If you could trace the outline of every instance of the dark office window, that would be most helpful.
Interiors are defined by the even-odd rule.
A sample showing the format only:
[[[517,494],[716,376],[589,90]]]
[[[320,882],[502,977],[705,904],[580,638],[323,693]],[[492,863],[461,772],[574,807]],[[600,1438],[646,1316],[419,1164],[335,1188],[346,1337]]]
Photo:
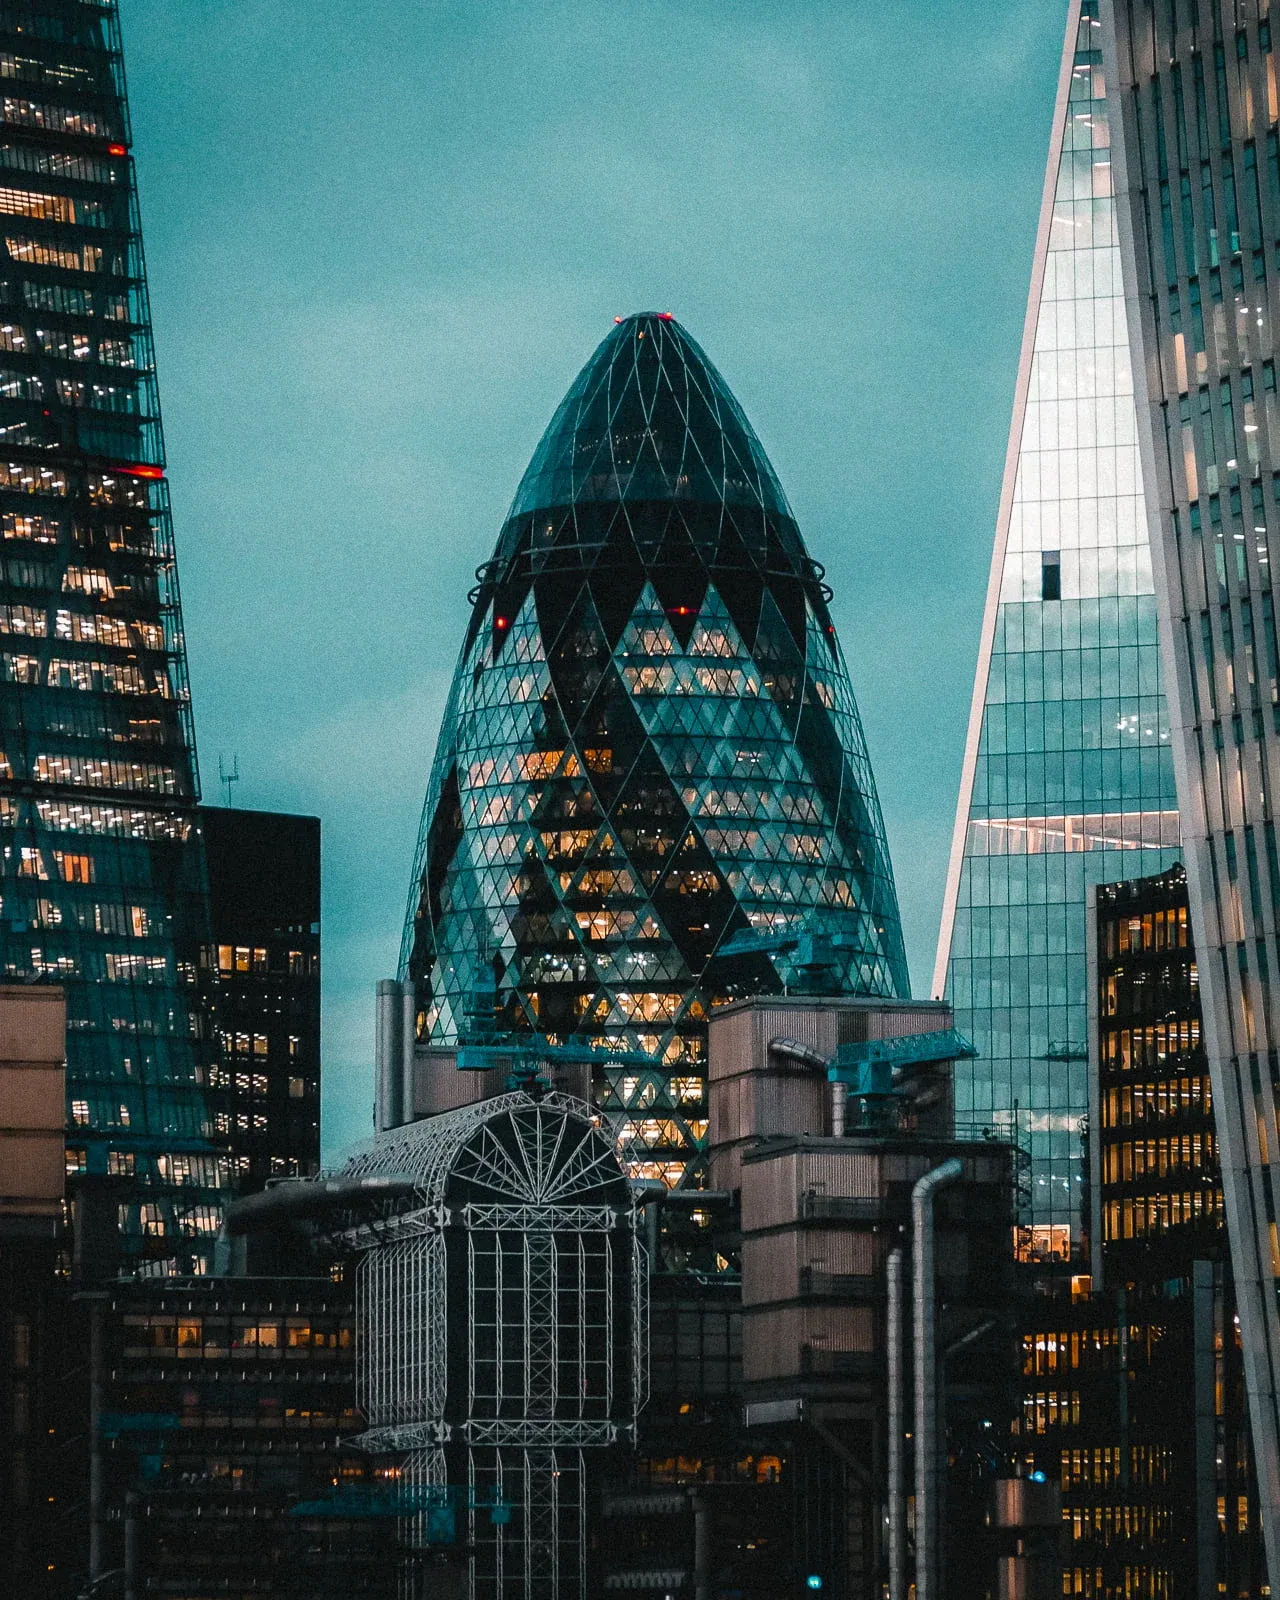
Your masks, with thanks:
[[[1042,555],[1042,572],[1041,599],[1047,601],[1056,601],[1061,599],[1061,570],[1060,555],[1058,551],[1044,551]]]

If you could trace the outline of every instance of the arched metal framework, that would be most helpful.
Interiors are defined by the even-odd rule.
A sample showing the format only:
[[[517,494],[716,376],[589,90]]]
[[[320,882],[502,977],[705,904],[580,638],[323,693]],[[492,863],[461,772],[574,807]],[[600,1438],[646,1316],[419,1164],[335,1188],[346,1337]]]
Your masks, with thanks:
[[[647,1386],[647,1270],[629,1186],[599,1115],[568,1095],[517,1092],[384,1133],[347,1160],[343,1177],[390,1177],[413,1183],[413,1199],[397,1216],[353,1228],[347,1239],[364,1253],[357,1272],[357,1351],[360,1400],[368,1426],[360,1441],[372,1452],[398,1455],[408,1483],[466,1482],[481,1493],[496,1490],[517,1509],[510,1525],[492,1526],[483,1513],[472,1513],[474,1600],[549,1600],[586,1593],[584,1451],[612,1444],[630,1432]],[[409,1542],[420,1543],[425,1530],[411,1525]]]

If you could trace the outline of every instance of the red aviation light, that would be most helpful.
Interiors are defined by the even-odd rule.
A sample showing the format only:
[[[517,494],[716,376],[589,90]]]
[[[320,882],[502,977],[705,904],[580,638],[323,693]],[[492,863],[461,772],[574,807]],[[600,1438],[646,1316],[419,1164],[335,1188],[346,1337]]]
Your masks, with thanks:
[[[615,325],[619,325],[624,322],[625,318],[621,316],[616,316],[612,319]]]
[[[148,464],[115,464],[108,469],[113,473],[155,481],[163,480],[165,474],[164,468]]]
[[[686,616],[694,614],[694,608],[687,606],[677,606],[670,609],[670,614],[680,616]]]
[[[496,616],[494,620],[494,625],[497,630],[506,630],[510,624],[508,618],[501,616]]]
[[[118,143],[112,143],[107,146],[108,155],[117,156],[124,156],[128,154],[128,146]]]
[[[669,311],[656,313],[659,320],[674,320],[674,314]]]

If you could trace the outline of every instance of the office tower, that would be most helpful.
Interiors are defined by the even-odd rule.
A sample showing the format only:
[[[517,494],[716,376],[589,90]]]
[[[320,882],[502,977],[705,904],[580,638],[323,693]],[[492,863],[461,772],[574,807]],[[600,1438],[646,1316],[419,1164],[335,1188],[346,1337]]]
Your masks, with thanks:
[[[197,791],[191,713],[115,0],[17,0],[0,8],[0,167],[0,767],[0,977],[12,982],[53,981],[67,999],[68,1159],[73,1173],[111,1181],[111,1235],[125,1259],[172,1270],[203,1255],[217,1225],[217,1190],[223,1175],[210,1149],[202,1080],[211,1050],[198,992],[199,953],[208,933],[201,858],[194,836]]]
[[[1271,554],[1279,527],[1280,418],[1277,414],[1274,323],[1280,312],[1275,245],[1280,229],[1276,73],[1269,6],[1250,1],[1228,9],[1186,0],[1176,6],[1110,2],[1103,8],[1109,80],[1115,84],[1117,193],[1155,584],[1170,682],[1174,753],[1228,1233],[1231,1244],[1263,1520],[1273,1584],[1280,1569],[1280,1349],[1278,1212],[1276,1090],[1280,1021],[1276,933],[1280,872],[1272,808],[1280,779],[1280,691]]]
[[[1241,1348],[1224,1221],[1212,1092],[1203,1045],[1196,953],[1190,935],[1186,874],[1180,865],[1156,877],[1098,886],[1091,971],[1090,1168],[1092,1295],[1077,1313],[1107,1333],[1092,1346],[1045,1337],[1038,1349],[1056,1349],[1059,1383],[1080,1392],[1080,1420],[1059,1438],[1066,1518],[1073,1529],[1070,1582],[1103,1568],[1105,1585],[1193,1600],[1203,1595],[1253,1596],[1265,1584],[1256,1489],[1250,1457]],[[1121,1525],[1131,1531],[1123,1543],[1113,1536]]]
[[[908,989],[896,898],[870,766],[820,567],[807,553],[780,485],[742,410],[698,346],[667,313],[620,318],[566,394],[523,477],[493,556],[479,568],[469,623],[446,711],[425,806],[399,976],[416,986],[418,1039],[448,1043],[466,1026],[473,995],[497,978],[498,1025],[645,1052],[653,1065],[629,1063],[599,1074],[597,1102],[616,1119],[631,1175],[678,1183],[705,1139],[705,1025],[712,999],[819,983],[829,992],[897,996]]]
[[[285,1270],[271,1275],[128,1281],[112,1283],[99,1304],[99,1410],[97,1496],[78,1503],[66,1529],[66,1549],[81,1554],[86,1523],[96,1528],[97,1574],[126,1574],[104,1581],[104,1593],[182,1594],[189,1600],[223,1600],[230,1595],[268,1594],[286,1600],[327,1600],[394,1595],[399,1552],[392,1518],[360,1515],[371,1480],[370,1463],[347,1440],[358,1428],[352,1285],[327,1269],[294,1234]]]
[[[954,1005],[957,1026],[978,1045],[978,1059],[956,1069],[957,1117],[999,1120],[1014,1113],[1033,1158],[1032,1197],[1023,1254],[1039,1259],[1067,1257],[1080,1243],[1081,1176],[1079,1127],[1086,1110],[1086,904],[1089,885],[1117,876],[1116,851],[1125,851],[1125,872],[1149,874],[1173,863],[1179,834],[1148,549],[1111,175],[1110,103],[1104,88],[1097,0],[1073,0],[1069,14],[933,988]]]
[[[1243,1600],[1266,1592],[1256,1490],[1250,1455],[1239,1328],[1225,1230],[1212,1092],[1203,1045],[1196,953],[1190,937],[1186,875],[1178,864],[1161,875],[1098,886],[1091,920],[1089,1190],[1090,1274],[1074,1277],[1056,1297],[1035,1296],[1035,1321],[1022,1332],[1024,1391],[1021,1443],[1026,1458],[1060,1481],[1067,1538],[1061,1592],[1193,1600],[1212,1594]]]
[[[320,1154],[320,1000],[321,826],[318,818],[222,807],[201,807],[200,818],[208,869],[213,945],[218,973],[217,1010],[222,1062],[210,1072],[214,1132],[231,1142],[237,1187],[259,1189],[271,1178],[309,1176],[318,1169]]]

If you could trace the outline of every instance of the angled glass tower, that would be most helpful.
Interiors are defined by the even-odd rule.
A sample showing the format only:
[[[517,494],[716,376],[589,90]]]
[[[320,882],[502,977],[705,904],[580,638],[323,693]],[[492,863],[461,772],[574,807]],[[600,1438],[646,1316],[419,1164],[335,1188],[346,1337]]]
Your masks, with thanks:
[[[653,1068],[630,1065],[602,1074],[596,1097],[615,1118],[633,1173],[680,1182],[705,1135],[705,1014],[715,997],[779,991],[797,977],[793,953],[778,949],[722,954],[734,934],[826,934],[835,991],[893,996],[908,992],[896,896],[864,740],[819,565],[808,556],[778,480],[740,407],[698,346],[667,314],[621,319],[579,375],[542,438],[478,584],[429,782],[400,971],[417,986],[419,1038],[451,1041],[482,969],[496,964],[503,1025],[646,1052]]]
[[[1078,1226],[1081,1200],[1080,1124],[1087,1111],[1086,966],[1087,893],[1092,883],[1156,873],[1178,859],[1178,816],[1160,660],[1112,184],[1109,119],[1096,0],[1071,1],[933,990],[952,1000],[958,1025],[980,1048],[977,1061],[957,1068],[957,1111],[981,1119],[1017,1114],[1033,1156],[1032,1234],[1027,1246],[1036,1253],[1065,1253]]]
[[[191,715],[115,0],[16,0],[0,8],[0,582],[0,975],[6,981],[52,981],[66,986],[68,1006],[68,1159],[72,1172],[101,1180],[126,1257],[163,1270],[192,1262],[218,1224],[213,1201],[225,1169],[211,1152],[203,1081],[209,1047],[198,991],[199,953],[208,936],[207,907],[195,822],[196,782]]]

